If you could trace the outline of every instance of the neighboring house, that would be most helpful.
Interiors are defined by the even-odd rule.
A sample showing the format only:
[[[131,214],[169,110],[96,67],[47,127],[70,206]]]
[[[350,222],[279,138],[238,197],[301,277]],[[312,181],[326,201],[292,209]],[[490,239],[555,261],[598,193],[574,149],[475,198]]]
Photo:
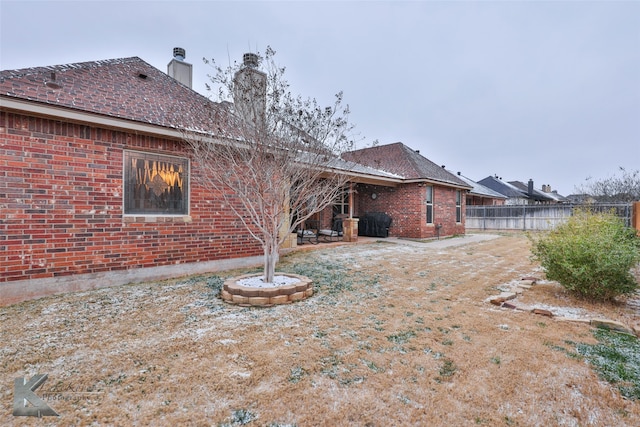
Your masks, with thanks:
[[[553,197],[551,193],[546,193],[546,192],[535,189],[533,180],[529,180],[527,185],[520,181],[509,181],[509,183],[519,189],[528,199],[528,203],[533,204],[547,204],[558,203],[560,199],[559,194],[558,197]]]
[[[465,230],[464,217],[466,193],[473,187],[443,167],[437,165],[414,150],[399,142],[391,144],[374,146],[342,154],[344,159],[400,176],[402,180],[395,185],[358,184],[355,188],[355,216],[361,217],[374,213],[386,213],[392,221],[388,233],[392,236],[410,238],[428,238],[447,235],[464,234]]]
[[[550,185],[543,185],[542,188],[542,192],[547,196],[554,200],[553,201],[552,203],[568,203],[569,201],[567,197],[561,195],[556,191],[558,190],[552,190]]]
[[[222,115],[229,114],[229,105],[215,103],[191,89],[191,64],[184,62],[184,51],[177,48],[165,74],[137,57],[72,64],[0,71],[0,305],[52,294],[262,264],[262,248],[222,199],[222,195],[201,184],[202,172],[191,159],[181,128],[196,131]],[[464,233],[464,193],[472,187],[405,147],[385,153],[411,166],[398,171],[393,167],[377,168],[336,158],[331,167],[349,176],[350,184],[342,199],[319,216],[322,221],[329,224],[338,214],[343,218],[374,212],[386,212],[392,218],[391,235],[417,237]]]
[[[588,194],[582,193],[580,194],[573,194],[566,196],[566,199],[568,203],[579,204],[587,204],[596,203],[596,199],[592,196]]]
[[[479,183],[474,181],[458,172],[457,176],[468,184],[472,186],[472,189],[467,193],[466,200],[466,206],[479,205],[504,205],[507,197]]]
[[[477,182],[478,183],[499,193],[506,197],[505,204],[508,205],[520,205],[529,203],[529,197],[518,188],[511,184],[502,180],[496,176],[489,176]]]
[[[557,191],[551,191],[551,186],[544,184],[542,190],[535,189],[533,180],[530,179],[526,185],[520,181],[513,181],[505,182],[496,176],[489,176],[478,182],[479,183],[507,197],[505,204],[510,205],[537,204],[548,204],[563,203],[567,202],[566,198],[558,194]]]

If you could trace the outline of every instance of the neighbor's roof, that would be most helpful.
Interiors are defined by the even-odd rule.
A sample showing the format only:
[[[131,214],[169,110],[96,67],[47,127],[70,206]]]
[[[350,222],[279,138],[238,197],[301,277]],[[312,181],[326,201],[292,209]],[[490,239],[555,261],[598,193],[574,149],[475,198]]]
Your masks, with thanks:
[[[213,114],[224,112],[224,107],[201,95],[137,57],[132,57],[71,64],[0,71],[0,97],[30,101],[36,103],[133,121],[170,128],[193,128],[195,124],[209,123]]]
[[[479,183],[474,181],[458,172],[457,177],[461,179],[473,187],[469,192],[469,194],[478,196],[482,197],[500,199],[506,199],[507,197],[502,194],[487,187]]]
[[[527,194],[511,184],[507,183],[496,177],[492,176],[489,176],[477,182],[509,198],[528,198]]]
[[[509,183],[519,189],[530,198],[534,200],[541,201],[557,201],[556,199],[550,196],[545,193],[534,188],[531,196],[528,192],[528,185],[520,181],[509,181]]]
[[[344,159],[358,163],[396,175],[400,176],[406,180],[426,180],[440,183],[451,186],[469,189],[473,187],[442,167],[437,165],[414,150],[399,142],[390,144],[377,146],[356,150],[343,154]]]

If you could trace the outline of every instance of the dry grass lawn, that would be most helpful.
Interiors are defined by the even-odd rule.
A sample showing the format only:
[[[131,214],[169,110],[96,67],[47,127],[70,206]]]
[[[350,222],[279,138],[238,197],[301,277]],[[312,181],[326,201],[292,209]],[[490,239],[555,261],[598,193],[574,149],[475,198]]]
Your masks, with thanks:
[[[327,247],[320,246],[285,257],[280,268],[305,274],[317,281],[316,294],[303,302],[261,309],[231,306],[212,296],[210,277],[186,278],[51,297],[1,308],[0,425],[199,426],[223,425],[296,426],[511,426],[637,426],[640,422],[640,402],[622,398],[616,387],[599,379],[597,373],[583,360],[569,356],[571,342],[595,343],[590,326],[493,306],[484,300],[525,276],[543,277],[539,267],[530,261],[529,242],[523,235],[505,235],[493,240],[443,248],[427,243],[398,244],[385,242]],[[640,321],[638,301],[601,305],[574,301],[555,283],[542,282],[516,299],[520,303],[575,317],[606,317],[633,325]],[[39,419],[12,416],[14,378],[31,376],[48,373],[48,380],[35,392],[61,415]]]

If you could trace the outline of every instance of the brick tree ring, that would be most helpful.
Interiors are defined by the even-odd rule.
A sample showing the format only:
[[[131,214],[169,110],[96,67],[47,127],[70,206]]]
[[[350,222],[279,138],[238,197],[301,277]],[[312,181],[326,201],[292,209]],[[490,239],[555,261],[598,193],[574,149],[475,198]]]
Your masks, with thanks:
[[[281,304],[286,304],[305,299],[313,295],[313,283],[308,277],[289,273],[276,273],[275,277],[286,276],[288,284],[265,287],[256,287],[249,285],[241,284],[249,279],[262,277],[262,273],[238,276],[229,279],[224,282],[221,296],[224,301],[242,306],[271,306]]]

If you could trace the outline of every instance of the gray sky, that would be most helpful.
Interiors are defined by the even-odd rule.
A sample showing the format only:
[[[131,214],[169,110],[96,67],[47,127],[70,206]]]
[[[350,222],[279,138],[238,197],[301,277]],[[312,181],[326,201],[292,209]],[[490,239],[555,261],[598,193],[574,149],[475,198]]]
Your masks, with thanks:
[[[268,44],[277,51],[276,61],[287,68],[286,75],[295,93],[313,97],[330,106],[334,94],[342,90],[352,111],[351,118],[364,141],[360,144],[403,142],[438,164],[477,180],[495,174],[509,181],[534,179],[537,189],[546,183],[566,196],[587,178],[600,179],[616,174],[619,166],[632,170],[640,169],[640,1],[373,1],[232,1],[0,1],[0,69],[12,69],[137,56],[166,73],[173,47],[185,47],[188,61],[194,65],[194,89],[206,95],[204,84],[210,71],[201,58],[212,58],[223,65],[241,59],[243,52],[263,52]]]

